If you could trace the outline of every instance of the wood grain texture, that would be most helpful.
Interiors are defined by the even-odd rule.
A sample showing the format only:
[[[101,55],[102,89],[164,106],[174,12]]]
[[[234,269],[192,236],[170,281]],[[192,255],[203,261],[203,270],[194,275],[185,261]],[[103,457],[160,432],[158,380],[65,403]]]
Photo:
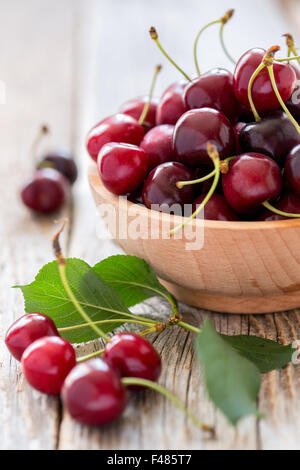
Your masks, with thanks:
[[[0,107],[1,174],[0,225],[1,248],[0,261],[1,284],[0,299],[1,344],[0,349],[0,449],[276,449],[300,449],[300,417],[299,405],[300,375],[299,368],[293,367],[264,376],[258,404],[268,418],[259,423],[253,418],[246,419],[235,429],[228,425],[224,417],[214,409],[205,394],[202,375],[193,351],[193,335],[175,328],[153,336],[152,340],[162,356],[164,370],[161,381],[180,397],[200,418],[216,426],[218,438],[214,441],[209,440],[164,399],[151,392],[132,396],[129,407],[121,421],[104,429],[93,429],[75,424],[60,406],[59,401],[32,391],[24,382],[18,365],[10,358],[3,345],[4,332],[13,319],[23,314],[23,302],[19,292],[10,289],[10,285],[30,282],[42,264],[52,259],[50,241],[54,231],[53,218],[40,220],[28,215],[17,199],[16,192],[26,174],[30,175],[33,163],[28,153],[31,140],[40,122],[48,121],[54,131],[51,143],[73,148],[81,167],[81,178],[74,189],[74,202],[55,218],[67,214],[70,219],[69,231],[63,240],[67,255],[82,257],[92,264],[111,254],[119,252],[119,248],[104,237],[104,227],[97,213],[87,183],[87,158],[84,148],[84,139],[87,131],[97,120],[116,111],[122,100],[147,92],[154,64],[161,61],[160,55],[148,38],[147,29],[151,24],[157,26],[165,45],[187,71],[193,74],[191,46],[195,34],[200,26],[231,7],[240,8],[239,19],[226,32],[227,41],[236,57],[243,51],[253,46],[252,28],[255,21],[259,45],[267,47],[278,42],[278,35],[291,29],[271,0],[254,0],[248,6],[239,0],[213,0],[209,2],[189,1],[189,8],[180,0],[151,1],[128,0],[26,0],[0,1],[0,40],[5,45],[0,56],[1,79],[7,84],[7,104]],[[300,318],[298,310],[260,316],[215,314],[181,304],[180,313],[197,326],[208,314],[220,332],[227,334],[256,334],[286,343],[300,337]],[[216,43],[213,56],[205,41],[215,41],[215,31],[210,31],[200,45],[203,70],[218,65],[230,67]],[[168,305],[163,300],[152,299],[134,310],[165,319],[170,313]],[[158,84],[159,94],[171,82],[178,79],[178,75],[166,63]],[[80,354],[101,347],[96,343],[80,349]],[[234,40],[239,31],[239,41]],[[295,276],[288,271],[286,276]]]

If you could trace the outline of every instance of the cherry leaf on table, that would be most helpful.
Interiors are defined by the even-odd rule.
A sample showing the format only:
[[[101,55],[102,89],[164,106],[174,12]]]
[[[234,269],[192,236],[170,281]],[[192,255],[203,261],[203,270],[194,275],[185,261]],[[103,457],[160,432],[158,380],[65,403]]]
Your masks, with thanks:
[[[284,346],[276,342],[262,338],[251,336],[246,336],[242,335],[236,336],[228,336],[222,335],[222,338],[243,356],[251,361],[257,366],[261,373],[266,373],[276,369],[279,370],[287,366],[287,364],[291,362],[293,353],[295,351],[291,345]]]
[[[221,410],[232,424],[236,425],[239,420],[248,415],[252,415],[260,416],[255,404],[256,399],[260,388],[261,381],[260,372],[256,365],[241,355],[219,334],[218,334],[210,321],[207,318],[204,322],[202,330],[197,336],[196,343],[196,351],[204,372],[207,391],[211,399],[217,408]]]
[[[67,259],[66,272],[69,284],[78,301],[93,321],[127,318],[121,313],[130,313],[119,295],[111,286],[104,282],[88,264],[78,258]],[[40,312],[52,318],[59,329],[76,325],[84,324],[85,322],[70,300],[65,290],[60,278],[57,262],[53,261],[42,268],[37,275],[35,279],[31,284],[24,286],[15,286],[20,288],[24,296],[26,312]],[[87,342],[97,338],[97,334],[89,327],[84,327],[79,329],[63,333],[62,336],[69,341],[73,343]],[[114,330],[121,323],[113,323],[101,325],[101,329],[106,333]]]
[[[126,255],[116,255],[105,259],[94,266],[94,270],[101,278],[118,292],[127,307],[130,307],[140,303],[149,298],[155,296],[161,296],[167,299],[171,304],[173,309],[177,310],[177,302],[173,296],[166,290],[158,280],[152,268],[142,259],[134,256]]]

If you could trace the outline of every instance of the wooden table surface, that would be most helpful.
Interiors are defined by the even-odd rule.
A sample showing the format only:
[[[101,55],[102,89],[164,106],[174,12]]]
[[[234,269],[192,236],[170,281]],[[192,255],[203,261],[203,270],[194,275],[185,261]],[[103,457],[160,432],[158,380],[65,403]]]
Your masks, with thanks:
[[[2,340],[4,333],[13,320],[24,313],[22,295],[10,286],[30,282],[43,264],[52,259],[51,236],[55,230],[52,217],[47,219],[32,217],[21,204],[18,197],[18,188],[32,171],[35,159],[30,153],[30,144],[40,123],[49,123],[53,135],[45,141],[45,146],[62,146],[73,150],[80,166],[81,178],[75,187],[73,201],[56,217],[69,216],[69,229],[64,238],[64,248],[67,255],[81,257],[92,264],[120,250],[110,241],[101,239],[102,227],[89,192],[86,174],[88,159],[84,147],[84,138],[87,131],[97,120],[116,111],[119,104],[127,99],[147,92],[154,65],[162,61],[165,68],[159,79],[158,92],[162,92],[169,83],[179,78],[176,71],[166,64],[148,37],[147,30],[150,25],[156,25],[165,46],[188,72],[193,73],[192,54],[193,38],[200,26],[224,12],[227,8],[236,6],[240,11],[226,32],[227,41],[234,56],[253,46],[266,47],[279,42],[282,33],[294,30],[276,2],[269,0],[254,0],[247,6],[246,2],[213,0],[207,2],[171,0],[25,0],[0,0],[0,79],[6,83],[6,104],[0,105],[1,178],[0,225],[1,248],[0,269],[1,280],[0,301],[1,342],[0,347],[0,449],[289,449],[300,448],[300,369],[290,366],[282,372],[272,372],[264,376],[258,404],[267,417],[261,422],[252,417],[242,421],[236,429],[230,426],[222,415],[214,409],[205,394],[201,373],[193,349],[193,335],[178,329],[169,329],[152,338],[165,366],[160,382],[176,393],[196,415],[216,426],[217,440],[209,440],[165,399],[150,392],[142,393],[132,397],[128,409],[118,422],[104,429],[93,429],[76,424],[63,410],[58,399],[44,396],[34,391],[25,383],[18,363],[9,356]],[[300,310],[260,316],[241,316],[213,314],[181,305],[181,313],[198,326],[207,314],[214,320],[219,331],[228,334],[256,334],[285,343],[300,339]],[[201,41],[201,61],[204,69],[216,66],[230,67],[217,42],[216,32],[212,30]],[[160,316],[169,315],[168,307],[162,300],[152,299],[138,309]],[[90,351],[98,346],[89,345]]]

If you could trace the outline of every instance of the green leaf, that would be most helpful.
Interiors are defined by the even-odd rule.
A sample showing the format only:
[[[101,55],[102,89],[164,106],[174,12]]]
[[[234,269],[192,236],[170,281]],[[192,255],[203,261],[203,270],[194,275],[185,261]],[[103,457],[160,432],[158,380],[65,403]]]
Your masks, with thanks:
[[[130,307],[142,302],[147,299],[154,296],[164,296],[171,304],[174,311],[177,311],[177,302],[173,296],[161,285],[151,267],[142,259],[134,256],[124,255],[116,255],[108,258],[95,265],[93,269],[100,277],[118,292],[127,307]]]
[[[262,338],[251,336],[226,336],[222,335],[222,338],[235,349],[244,357],[248,359],[257,366],[261,373],[265,373],[277,369],[281,369],[291,362],[294,351],[291,345],[284,346],[276,342]]]
[[[34,282],[26,286],[16,286],[22,289],[25,301],[25,308],[26,312],[39,312],[47,315],[52,318],[58,328],[64,328],[85,323],[81,316],[77,311],[68,296],[60,279],[57,262],[53,261],[42,268],[36,277]],[[79,259],[67,259],[66,272],[69,284],[78,301],[93,321],[124,318],[119,312],[130,313],[120,297],[109,285],[104,282],[88,264]],[[89,327],[86,327],[63,333],[64,338],[73,343],[86,342],[97,338],[97,334]],[[120,323],[109,324],[101,325],[101,329],[105,332],[113,331]]]
[[[196,341],[196,350],[201,364],[203,368],[208,394],[214,403],[226,416],[231,423],[235,425],[241,418],[252,414],[260,416],[255,404],[256,399],[259,391],[261,382],[260,373],[257,367],[247,359],[239,354],[233,347],[218,334],[210,321],[207,318],[204,322],[202,330],[198,335]]]

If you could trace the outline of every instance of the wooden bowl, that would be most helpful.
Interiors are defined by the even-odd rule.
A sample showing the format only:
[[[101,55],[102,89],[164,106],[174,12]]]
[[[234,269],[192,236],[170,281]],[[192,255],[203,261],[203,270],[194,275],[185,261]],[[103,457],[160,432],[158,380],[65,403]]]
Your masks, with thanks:
[[[139,256],[150,264],[168,290],[179,300],[187,304],[215,311],[241,314],[273,312],[292,309],[300,306],[300,219],[271,222],[226,222],[193,220],[190,229],[199,233],[204,232],[204,243],[201,249],[189,251],[186,247],[189,241],[184,237],[180,239],[168,238],[169,229],[182,223],[183,218],[149,210],[112,194],[105,189],[101,182],[94,164],[89,171],[89,180],[95,202],[103,216],[103,204],[107,205],[105,212],[105,221],[111,229],[117,215],[115,241],[127,254]],[[152,239],[148,236],[149,226],[158,228],[158,239]],[[127,236],[134,224],[139,230],[139,235]],[[124,228],[127,223],[129,229]]]

